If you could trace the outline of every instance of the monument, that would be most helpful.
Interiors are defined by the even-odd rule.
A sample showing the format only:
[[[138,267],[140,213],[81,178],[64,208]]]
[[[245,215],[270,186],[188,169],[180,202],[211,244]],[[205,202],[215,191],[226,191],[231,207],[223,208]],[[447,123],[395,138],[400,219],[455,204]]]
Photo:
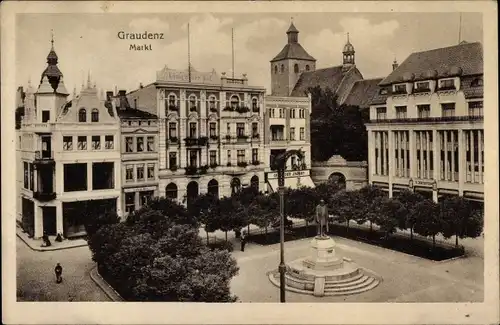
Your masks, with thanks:
[[[321,200],[315,211],[317,227],[317,235],[310,241],[310,252],[308,257],[298,259],[291,262],[286,265],[285,281],[285,289],[288,291],[305,294],[311,294],[318,297],[325,296],[348,295],[360,293],[373,289],[380,283],[382,279],[374,273],[358,266],[351,259],[339,256],[335,253],[335,241],[328,234],[328,209],[323,200]],[[276,286],[280,287],[279,274],[276,270],[269,273],[269,279]]]

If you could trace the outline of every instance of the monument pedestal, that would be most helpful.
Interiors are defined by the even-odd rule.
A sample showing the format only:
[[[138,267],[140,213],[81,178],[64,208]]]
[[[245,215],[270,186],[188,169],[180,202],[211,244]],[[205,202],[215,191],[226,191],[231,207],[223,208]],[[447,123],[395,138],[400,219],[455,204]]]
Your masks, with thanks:
[[[342,268],[343,262],[343,258],[336,256],[334,246],[335,248],[335,241],[331,237],[325,236],[316,236],[311,242],[311,252],[308,258],[303,261],[304,266],[310,269],[319,270],[332,270]]]

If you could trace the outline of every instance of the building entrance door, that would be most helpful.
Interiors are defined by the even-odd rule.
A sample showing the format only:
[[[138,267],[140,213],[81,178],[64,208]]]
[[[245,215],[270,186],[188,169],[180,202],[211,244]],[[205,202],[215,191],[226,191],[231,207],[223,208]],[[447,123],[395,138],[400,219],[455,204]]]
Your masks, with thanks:
[[[50,237],[50,235],[54,236],[57,235],[57,231],[56,212],[56,207],[44,207],[42,208],[43,214],[43,229]]]

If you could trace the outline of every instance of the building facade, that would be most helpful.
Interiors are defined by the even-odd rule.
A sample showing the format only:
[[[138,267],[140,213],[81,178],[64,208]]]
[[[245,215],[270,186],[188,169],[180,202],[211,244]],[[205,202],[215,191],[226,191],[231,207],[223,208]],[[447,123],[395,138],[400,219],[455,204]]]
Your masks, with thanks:
[[[370,113],[371,122],[367,125],[369,144],[369,183],[387,189],[389,196],[402,189],[409,189],[421,192],[436,201],[444,194],[455,194],[474,200],[482,201],[484,190],[484,142],[483,119],[483,55],[481,43],[464,43],[460,45],[411,54],[408,58],[380,83],[380,89],[377,95],[373,97]]]
[[[120,166],[119,121],[115,111],[106,108],[95,87],[91,85],[90,79],[79,95],[68,101],[68,93],[64,85],[62,72],[57,68],[58,58],[53,47],[47,58],[48,66],[42,74],[40,83],[36,93],[29,87],[26,94],[24,115],[19,132],[18,147],[20,163],[18,170],[19,212],[18,218],[24,228],[32,237],[39,238],[44,234],[53,235],[60,234],[66,237],[76,236],[84,234],[83,211],[90,200],[102,207],[120,211],[119,199],[121,186],[120,175]]]
[[[156,82],[131,92],[127,96],[129,103],[158,116],[159,184],[158,194],[185,203],[200,194],[209,192],[221,197],[230,195],[245,186],[253,186],[263,191],[265,187],[264,172],[264,88],[249,86],[245,75],[241,78],[229,78],[223,73],[221,77],[214,71],[207,73],[195,71],[192,67],[187,72],[165,68],[157,72]]]

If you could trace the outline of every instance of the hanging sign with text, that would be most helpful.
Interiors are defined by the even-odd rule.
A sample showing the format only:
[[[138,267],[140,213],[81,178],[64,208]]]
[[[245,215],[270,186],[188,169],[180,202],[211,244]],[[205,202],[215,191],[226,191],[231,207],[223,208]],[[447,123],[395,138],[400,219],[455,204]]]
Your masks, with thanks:
[[[285,171],[284,175],[286,179],[287,178],[296,177],[309,176],[309,170],[302,170],[298,171]],[[278,173],[276,172],[272,172],[274,173],[268,173],[268,179],[277,179],[278,177]]]

